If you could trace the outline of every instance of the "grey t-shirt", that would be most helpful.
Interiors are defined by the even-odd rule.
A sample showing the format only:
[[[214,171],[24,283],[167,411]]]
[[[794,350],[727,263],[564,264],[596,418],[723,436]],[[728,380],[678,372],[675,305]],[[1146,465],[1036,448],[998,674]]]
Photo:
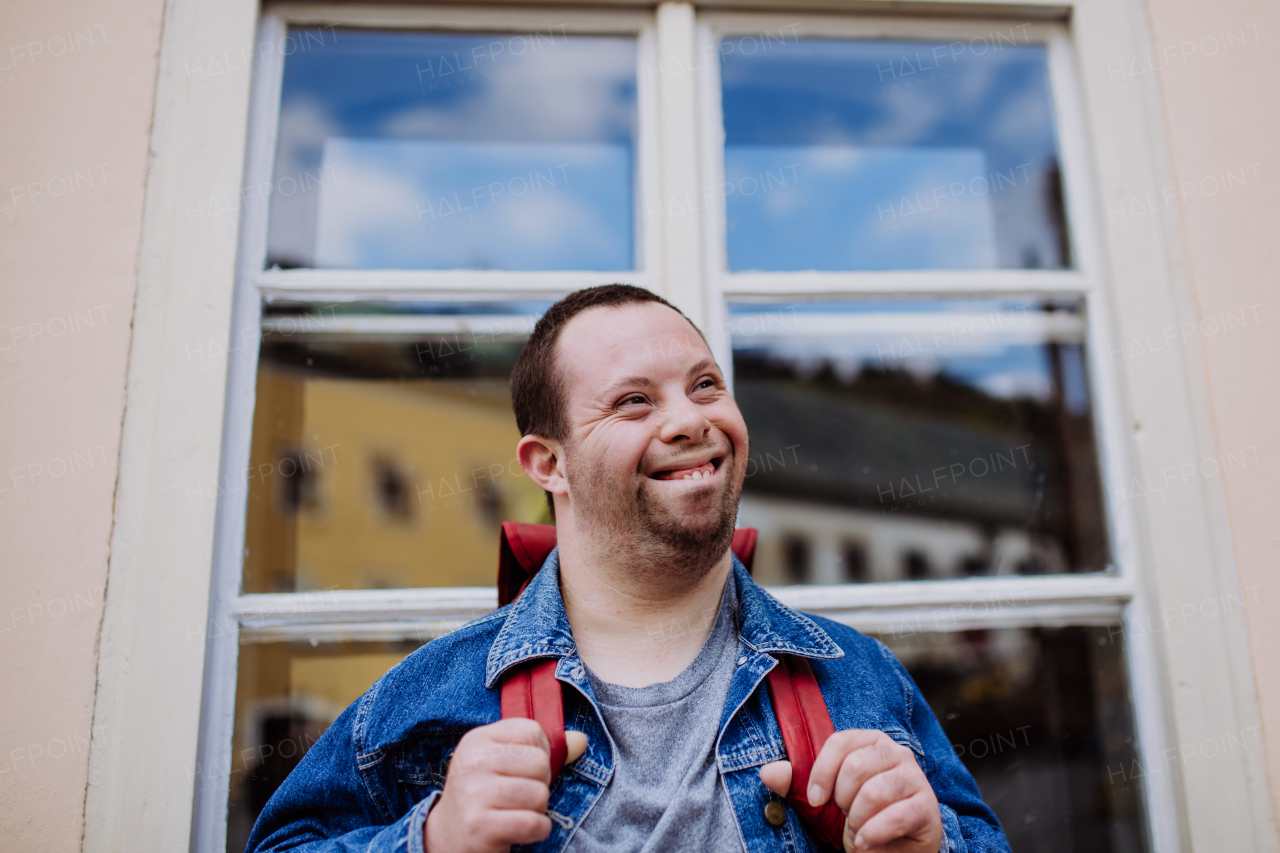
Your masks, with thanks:
[[[588,669],[590,681],[616,749],[614,773],[603,794],[570,838],[568,850],[576,853],[673,853],[680,850],[701,853],[743,853],[744,845],[726,788],[722,785],[714,751],[721,719],[738,654],[737,590],[730,573],[710,635],[695,660],[673,680],[637,689],[606,683]]]

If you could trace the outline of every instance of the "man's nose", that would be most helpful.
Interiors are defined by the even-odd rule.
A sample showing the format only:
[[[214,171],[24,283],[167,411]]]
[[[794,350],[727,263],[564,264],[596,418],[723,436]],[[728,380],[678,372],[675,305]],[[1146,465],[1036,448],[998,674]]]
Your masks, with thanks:
[[[662,408],[663,419],[659,438],[668,443],[682,441],[701,442],[712,426],[698,405],[681,394]]]

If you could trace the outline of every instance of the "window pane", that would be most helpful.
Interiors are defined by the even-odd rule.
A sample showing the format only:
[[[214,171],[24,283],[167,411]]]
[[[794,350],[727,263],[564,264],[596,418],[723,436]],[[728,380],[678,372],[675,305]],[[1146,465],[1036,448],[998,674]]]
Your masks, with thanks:
[[[881,636],[912,674],[959,755],[976,779],[984,798],[1000,818],[1013,850],[1046,853],[1125,853],[1147,850],[1142,809],[1142,774],[1137,755],[1124,656],[1117,627],[1019,628],[934,633],[905,625],[893,634]]]
[[[917,631],[906,625],[882,637],[917,681],[956,750],[977,781],[988,804],[997,812],[1015,851],[1102,853],[1145,850],[1141,820],[1141,781],[1118,628],[1006,629],[957,633]],[[386,671],[422,644],[417,640],[397,642],[245,643],[240,648],[234,740],[230,766],[200,768],[206,782],[230,778],[228,851],[242,851],[253,824],[269,797],[338,715]]]
[[[250,465],[245,477],[249,492],[243,586],[245,592],[440,586],[491,586],[495,583],[498,533],[501,521],[549,522],[543,491],[525,477],[513,454],[519,437],[510,405],[509,374],[526,335],[546,306],[529,304],[380,306],[370,304],[300,308],[273,306],[264,319]]]
[[[243,853],[255,821],[270,797],[315,742],[346,708],[392,667],[423,644],[416,641],[393,642],[350,642],[313,644],[309,642],[244,643],[240,646],[233,745],[229,767],[201,768],[205,784],[230,778],[227,836],[227,853]]]
[[[952,43],[813,39],[777,42],[746,55],[728,40],[722,47],[728,258],[730,271],[1046,268],[1070,267],[1045,47],[1029,44],[1016,26],[991,43],[984,39]]]
[[[449,34],[324,29],[292,31],[297,49],[285,60],[267,266],[372,269],[633,270],[633,196],[636,126],[636,46],[634,38],[566,36],[561,29],[521,34]]]
[[[778,305],[742,304],[731,306],[735,394],[750,431],[752,452],[739,523],[761,529],[755,573],[763,583],[832,583],[1100,571],[1108,568],[1108,549],[1085,355],[1083,306],[1076,301],[869,300]]]

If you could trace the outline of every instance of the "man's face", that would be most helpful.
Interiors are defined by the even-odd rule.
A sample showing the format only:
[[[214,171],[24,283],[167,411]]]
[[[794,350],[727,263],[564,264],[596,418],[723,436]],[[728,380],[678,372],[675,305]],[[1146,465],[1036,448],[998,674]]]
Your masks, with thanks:
[[[619,543],[648,552],[648,556],[709,567],[729,548],[749,454],[746,425],[707,346],[690,324],[675,311],[654,302],[589,310],[573,318],[562,331],[557,345],[557,366],[566,380],[565,472],[574,515],[581,524]]]

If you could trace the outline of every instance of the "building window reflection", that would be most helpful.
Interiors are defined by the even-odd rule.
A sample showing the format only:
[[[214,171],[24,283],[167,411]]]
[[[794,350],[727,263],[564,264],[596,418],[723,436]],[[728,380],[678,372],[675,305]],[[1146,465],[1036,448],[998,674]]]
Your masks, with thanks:
[[[841,583],[848,577],[842,542],[864,543],[866,580],[880,582],[961,577],[1108,571],[1110,556],[1085,350],[1083,306],[1079,300],[1024,299],[868,299],[790,304],[738,304],[731,308],[735,394],[756,446],[788,448],[798,464],[761,466],[746,482],[739,523],[761,529],[758,572],[767,583]],[[805,537],[810,569],[798,573],[791,537]]]
[[[415,516],[413,501],[412,476],[404,466],[389,456],[375,456],[371,466],[375,503],[382,516],[394,523],[410,524]]]

